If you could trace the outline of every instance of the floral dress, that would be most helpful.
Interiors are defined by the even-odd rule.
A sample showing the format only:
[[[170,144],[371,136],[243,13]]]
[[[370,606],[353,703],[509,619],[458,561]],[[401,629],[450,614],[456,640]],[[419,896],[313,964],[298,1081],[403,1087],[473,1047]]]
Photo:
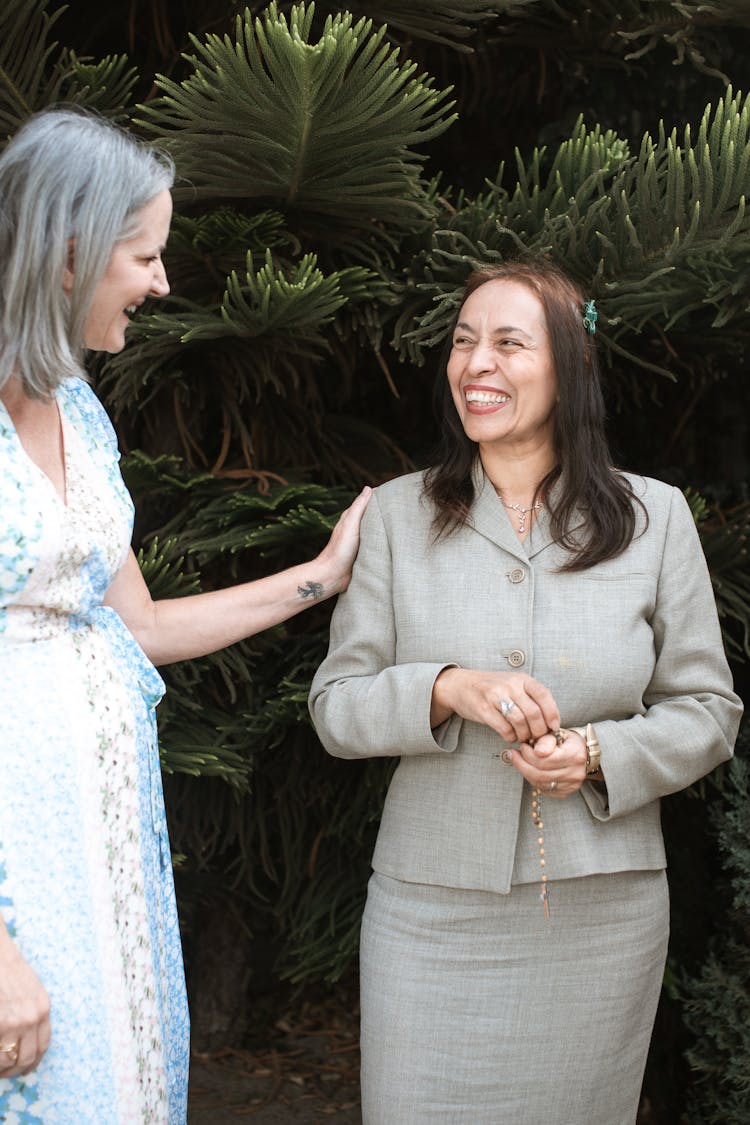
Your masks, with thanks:
[[[66,502],[26,454],[5,409],[0,404],[0,913],[13,937],[51,996],[52,1041],[38,1067],[27,1076],[0,1080],[0,1121],[7,1125],[180,1125],[185,1121],[189,1026],[168,838],[165,821],[154,714],[164,684],[117,614],[101,603],[106,590],[128,553],[133,517],[132,503],[121,479],[114,432],[99,402],[84,381],[70,378],[57,392],[65,449]]]

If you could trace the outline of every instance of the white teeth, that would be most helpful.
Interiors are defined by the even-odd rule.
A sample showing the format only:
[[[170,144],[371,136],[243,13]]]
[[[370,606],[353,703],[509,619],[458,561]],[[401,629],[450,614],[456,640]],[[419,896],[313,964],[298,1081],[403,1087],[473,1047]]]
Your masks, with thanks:
[[[496,403],[503,403],[510,400],[510,396],[501,393],[495,392],[468,391],[466,394],[466,401],[469,403],[479,403],[483,404]]]
[[[138,305],[132,304],[134,305],[127,306],[124,311],[128,316],[132,316],[136,313]]]

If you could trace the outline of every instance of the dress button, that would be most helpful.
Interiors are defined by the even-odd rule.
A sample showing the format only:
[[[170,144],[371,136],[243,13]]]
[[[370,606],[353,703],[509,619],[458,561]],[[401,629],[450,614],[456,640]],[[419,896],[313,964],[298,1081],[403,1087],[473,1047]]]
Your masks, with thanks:
[[[523,568],[517,567],[512,570],[508,575],[510,582],[516,584],[524,581],[525,577],[525,572]]]
[[[520,667],[525,663],[526,659],[525,653],[521,650],[512,650],[508,656],[508,662],[513,667]]]

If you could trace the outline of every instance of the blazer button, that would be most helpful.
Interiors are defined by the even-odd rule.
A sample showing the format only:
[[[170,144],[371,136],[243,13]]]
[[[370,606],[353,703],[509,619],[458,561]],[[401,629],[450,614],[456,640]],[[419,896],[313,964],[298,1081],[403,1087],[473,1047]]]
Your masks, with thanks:
[[[510,665],[515,668],[523,666],[526,660],[525,653],[521,650],[512,650],[509,654],[507,659]]]
[[[508,577],[511,583],[515,584],[523,582],[525,578],[525,572],[523,568],[517,567],[512,570],[508,575]]]
[[[506,764],[512,764],[512,759],[510,751],[506,749],[502,751],[500,756],[503,763]]]

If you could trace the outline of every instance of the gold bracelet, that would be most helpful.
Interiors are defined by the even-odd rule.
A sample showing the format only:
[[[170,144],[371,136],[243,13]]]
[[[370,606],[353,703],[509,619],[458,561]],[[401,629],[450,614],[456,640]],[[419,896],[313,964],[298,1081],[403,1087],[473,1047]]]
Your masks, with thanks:
[[[585,727],[572,727],[571,729],[581,736],[585,743],[586,749],[586,760],[585,769],[587,778],[600,772],[601,752],[599,741],[593,724],[589,722]]]

